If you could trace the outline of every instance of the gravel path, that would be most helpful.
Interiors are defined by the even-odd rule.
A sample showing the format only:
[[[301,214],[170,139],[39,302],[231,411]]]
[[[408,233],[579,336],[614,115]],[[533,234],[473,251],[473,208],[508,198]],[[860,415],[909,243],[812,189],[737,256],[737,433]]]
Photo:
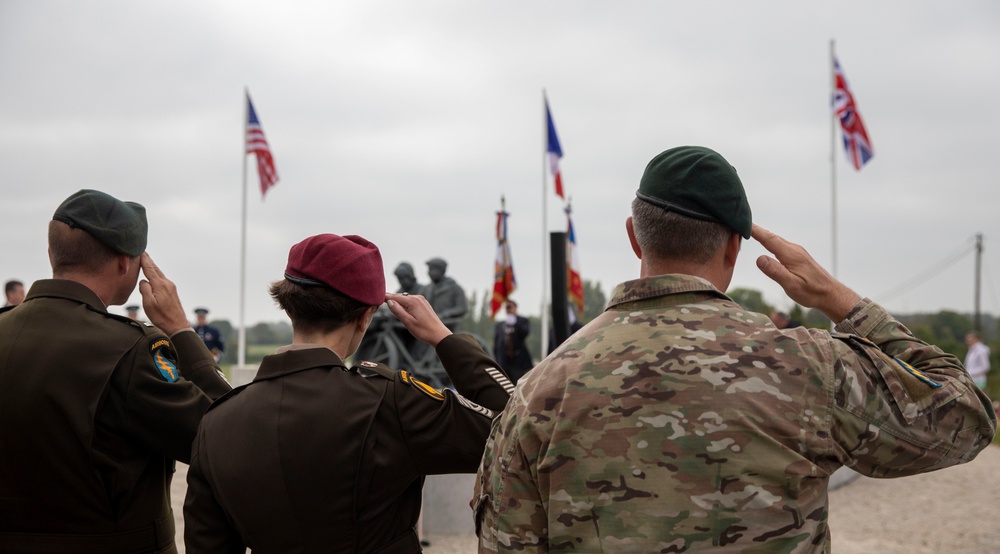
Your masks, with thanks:
[[[990,446],[971,463],[941,471],[899,479],[880,480],[863,477],[830,493],[830,520],[834,554],[935,554],[943,552],[954,554],[1000,552],[1000,526],[995,525],[992,515],[992,497],[1000,491],[1000,446]],[[425,538],[431,543],[424,551],[430,554],[466,554],[476,552],[476,538],[471,535],[430,535]],[[186,465],[179,464],[173,485],[173,504],[178,523],[178,548],[183,554],[181,510],[185,488]]]

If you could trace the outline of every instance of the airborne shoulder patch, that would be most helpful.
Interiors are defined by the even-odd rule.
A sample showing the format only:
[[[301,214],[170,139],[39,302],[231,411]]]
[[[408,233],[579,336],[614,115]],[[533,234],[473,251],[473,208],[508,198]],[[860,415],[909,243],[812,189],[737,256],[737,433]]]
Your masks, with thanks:
[[[173,359],[169,341],[165,339],[161,339],[154,342],[150,348],[154,364],[162,378],[168,382],[173,383],[177,381],[179,377],[179,372]]]

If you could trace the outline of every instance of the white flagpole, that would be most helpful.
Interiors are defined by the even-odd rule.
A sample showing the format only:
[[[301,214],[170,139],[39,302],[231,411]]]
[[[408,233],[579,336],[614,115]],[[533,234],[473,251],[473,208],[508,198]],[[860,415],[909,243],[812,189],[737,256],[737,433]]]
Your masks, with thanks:
[[[830,39],[830,72],[831,84],[830,88],[831,110],[830,118],[831,124],[831,147],[830,158],[831,166],[832,226],[832,266],[831,264],[832,275],[836,278],[838,274],[837,221],[836,169],[836,125],[837,115],[832,111],[833,103],[832,105],[833,96],[836,90],[835,54],[834,51],[834,39]]]
[[[543,127],[542,140],[543,144],[542,185],[542,262],[541,273],[542,277],[541,310],[540,318],[541,326],[541,351],[539,355],[540,359],[546,357],[548,348],[548,313],[547,309],[548,277],[548,264],[549,266],[547,227],[547,164],[549,156],[548,151],[548,115],[545,91],[543,87],[543,112],[542,117]]]
[[[242,207],[241,230],[240,265],[239,304],[239,332],[238,367],[244,366],[246,360],[245,356],[246,350],[245,305],[246,250],[247,208],[247,135],[248,110],[249,100],[248,90],[245,86],[244,107],[244,112],[242,126],[244,139],[242,153],[243,162],[242,181]]]

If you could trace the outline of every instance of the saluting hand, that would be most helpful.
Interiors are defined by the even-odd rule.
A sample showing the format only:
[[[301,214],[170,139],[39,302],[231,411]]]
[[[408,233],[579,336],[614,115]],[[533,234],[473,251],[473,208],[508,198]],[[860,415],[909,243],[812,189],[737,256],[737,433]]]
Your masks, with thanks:
[[[859,295],[831,275],[811,257],[809,253],[801,246],[788,241],[774,233],[755,224],[752,229],[752,237],[778,259],[763,254],[756,261],[758,268],[766,275],[780,285],[791,299],[805,307],[819,309],[835,323],[843,320],[860,299]]]
[[[142,271],[145,278],[139,284],[139,288],[143,301],[143,308],[151,323],[168,335],[190,326],[178,296],[175,284],[164,275],[148,254],[144,252],[141,256],[140,262]]]
[[[390,310],[414,337],[432,346],[436,347],[439,342],[452,333],[440,320],[430,304],[423,296],[386,293],[386,302]]]

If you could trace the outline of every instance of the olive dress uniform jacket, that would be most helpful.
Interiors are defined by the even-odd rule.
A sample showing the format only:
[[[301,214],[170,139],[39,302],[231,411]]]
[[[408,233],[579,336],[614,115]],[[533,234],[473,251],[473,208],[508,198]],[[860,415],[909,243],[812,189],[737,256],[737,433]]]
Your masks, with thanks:
[[[201,340],[191,331],[176,333],[172,340],[156,328],[108,313],[99,297],[84,285],[68,280],[42,280],[33,284],[23,305],[0,311],[0,552],[176,553],[169,489],[175,459],[187,462],[198,423],[212,400],[231,390]]]
[[[424,475],[475,472],[493,420],[505,406],[513,385],[470,335],[450,335],[437,346],[437,352],[457,391],[439,392],[402,371],[366,362],[349,369],[334,351],[320,346],[287,350],[264,358],[254,381],[215,403],[202,422],[193,450],[185,509],[185,542],[187,553],[243,553],[246,546],[256,554],[321,552],[410,553],[421,551],[414,529],[419,513]],[[376,373],[365,376],[366,367]]]

